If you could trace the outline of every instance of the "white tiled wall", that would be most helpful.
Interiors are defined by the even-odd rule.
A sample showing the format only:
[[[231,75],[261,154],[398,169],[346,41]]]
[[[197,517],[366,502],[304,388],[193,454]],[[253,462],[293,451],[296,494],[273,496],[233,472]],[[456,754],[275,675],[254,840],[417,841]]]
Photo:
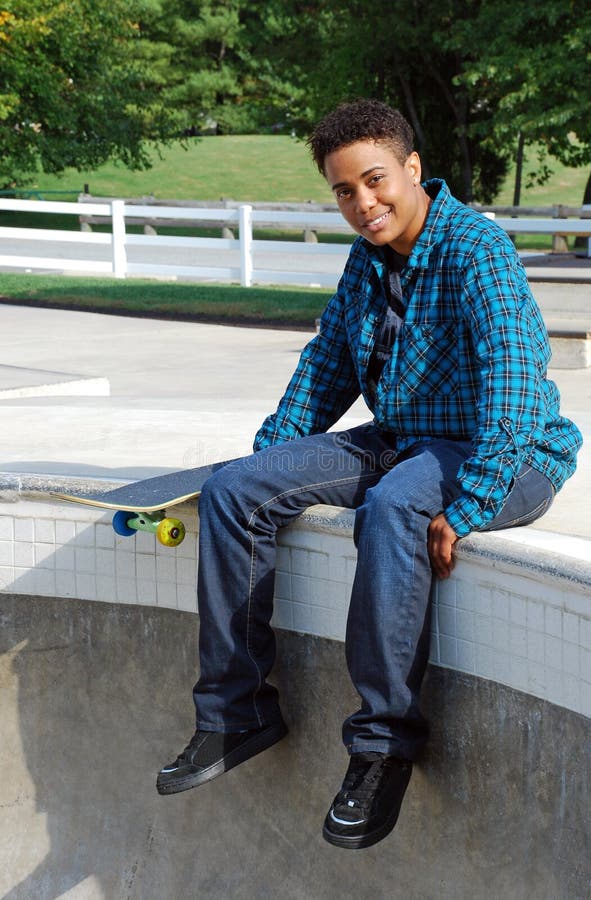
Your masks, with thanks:
[[[461,554],[452,578],[435,586],[431,659],[438,664],[499,682],[591,717],[591,585],[580,580],[571,582],[541,569],[496,558],[493,564],[486,555],[473,550]],[[187,537],[177,548],[162,547],[151,534],[139,533],[133,538],[118,537],[112,530],[110,514],[80,506],[24,500],[0,503],[0,590],[17,593],[169,607],[196,612],[197,538],[198,521],[195,506],[178,507],[176,511],[187,527]],[[278,551],[274,624],[279,627],[343,641],[356,555],[347,522],[305,516],[281,533]]]
[[[299,527],[284,529],[280,534],[278,550],[274,624],[287,629],[331,638],[344,641],[345,623],[356,558],[355,549],[350,538],[325,532],[311,531]]]
[[[487,570],[476,561],[464,561],[458,567],[456,577],[435,587],[432,659],[439,664],[503,683],[591,717],[591,597],[588,593],[567,589],[563,583],[534,579],[528,574]]]
[[[170,549],[159,544],[152,535],[140,531],[133,537],[117,537],[111,526],[111,514],[73,505],[23,501],[15,504],[0,504],[0,586],[3,591],[114,602],[154,605],[196,611],[196,546],[197,516],[194,508],[183,507],[182,518],[188,532],[185,541],[176,548]]]

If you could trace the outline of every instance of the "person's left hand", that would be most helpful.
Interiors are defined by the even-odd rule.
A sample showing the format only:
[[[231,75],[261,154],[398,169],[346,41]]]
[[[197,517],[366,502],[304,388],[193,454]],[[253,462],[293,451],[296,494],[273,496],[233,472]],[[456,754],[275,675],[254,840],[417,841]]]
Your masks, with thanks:
[[[453,549],[457,539],[456,533],[447,522],[442,512],[431,520],[428,530],[428,551],[431,565],[435,575],[442,580],[450,576],[454,564]]]

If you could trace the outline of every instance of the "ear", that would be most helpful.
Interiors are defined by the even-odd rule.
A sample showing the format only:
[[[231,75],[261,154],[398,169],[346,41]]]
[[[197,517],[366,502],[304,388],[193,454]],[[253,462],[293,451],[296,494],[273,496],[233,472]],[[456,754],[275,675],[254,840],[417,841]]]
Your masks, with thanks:
[[[405,161],[405,167],[413,183],[414,184],[419,185],[421,181],[421,163],[419,155],[416,151],[412,151]]]

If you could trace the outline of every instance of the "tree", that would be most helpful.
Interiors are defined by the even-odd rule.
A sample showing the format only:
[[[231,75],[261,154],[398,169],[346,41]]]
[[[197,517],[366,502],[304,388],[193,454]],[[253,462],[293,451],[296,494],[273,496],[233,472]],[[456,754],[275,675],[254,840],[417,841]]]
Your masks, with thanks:
[[[274,46],[265,45],[265,53],[276,69],[301,88],[294,102],[294,117],[303,132],[338,102],[360,96],[373,96],[398,106],[412,123],[426,173],[444,175],[457,195],[469,201],[476,194],[491,200],[507,170],[507,160],[493,153],[470,133],[471,124],[485,114],[472,99],[464,84],[457,81],[467,54],[478,50],[451,40],[458,19],[475,16],[481,0],[408,0],[404,3],[380,1],[368,4],[362,0],[276,0],[266,4],[284,24],[284,32],[288,37]]]
[[[464,29],[463,40],[475,39],[482,52],[465,64],[460,80],[472,94],[485,99],[488,112],[487,118],[473,126],[473,134],[494,152],[515,155],[518,161],[532,146],[536,147],[535,160],[529,159],[528,184],[544,182],[552,175],[548,157],[554,157],[569,167],[589,164],[591,160],[591,8],[585,0],[541,0],[530,6],[516,4],[510,0],[482,4],[472,30]],[[518,176],[514,196],[519,197],[521,184]]]
[[[274,28],[274,42],[264,42],[263,52],[272,72],[299,88],[292,101],[292,115],[303,131],[337,102],[359,96],[373,96],[399,106],[412,123],[426,171],[444,176],[460,199],[492,202],[521,141],[522,149],[536,145],[538,156],[528,177],[542,180],[549,176],[548,154],[569,165],[581,165],[591,160],[591,24],[591,8],[586,0],[542,0],[526,7],[511,0],[375,0],[371,5],[362,0],[271,0],[264,4],[272,22],[282,22],[283,41]]]
[[[298,21],[287,0],[203,0],[197,4],[188,0],[152,0],[140,20],[139,52],[145,71],[159,88],[161,101],[166,107],[175,109],[181,130],[189,135],[211,130],[221,133],[246,133],[290,126],[295,98],[300,99],[304,90],[298,83],[307,63],[305,53],[298,66],[295,52],[303,47],[298,41]],[[289,57],[289,65],[282,65],[281,53]]]
[[[134,169],[149,165],[147,141],[168,139],[174,128],[174,115],[159,104],[153,90],[134,60],[134,45],[138,32],[135,17],[140,9],[140,0],[5,0],[0,16],[0,183],[7,185],[23,184],[39,167],[48,172],[61,172],[67,167],[93,169],[108,159],[117,159]]]
[[[183,0],[163,0],[145,13],[140,22],[141,40],[139,50],[146,69],[156,75],[162,101],[165,106],[176,110],[180,127],[183,131],[200,130],[207,121],[224,120],[242,93],[234,52],[240,40],[240,26],[237,0],[221,0],[217,3],[203,2],[197,4]]]

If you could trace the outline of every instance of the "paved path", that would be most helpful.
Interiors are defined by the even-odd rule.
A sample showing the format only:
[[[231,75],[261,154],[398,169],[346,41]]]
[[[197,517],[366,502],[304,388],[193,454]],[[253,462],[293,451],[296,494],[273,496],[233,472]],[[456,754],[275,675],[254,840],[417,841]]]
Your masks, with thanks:
[[[0,370],[0,471],[68,475],[84,474],[133,479],[168,470],[194,466],[250,452],[253,435],[266,414],[273,410],[296,364],[300,351],[312,334],[116,317],[83,313],[0,306],[0,332],[3,336],[2,365],[69,374],[78,387],[76,396],[50,396],[47,391],[37,397],[2,399],[2,366]],[[564,413],[575,419],[587,437],[577,473],[556,500],[553,508],[536,527],[591,538],[591,524],[587,511],[591,504],[591,369],[555,370],[551,372],[562,392]],[[339,424],[346,427],[366,421],[370,416],[362,401],[358,401]],[[110,396],[96,396],[96,379],[108,379]],[[85,379],[89,379],[88,396],[83,393]]]

